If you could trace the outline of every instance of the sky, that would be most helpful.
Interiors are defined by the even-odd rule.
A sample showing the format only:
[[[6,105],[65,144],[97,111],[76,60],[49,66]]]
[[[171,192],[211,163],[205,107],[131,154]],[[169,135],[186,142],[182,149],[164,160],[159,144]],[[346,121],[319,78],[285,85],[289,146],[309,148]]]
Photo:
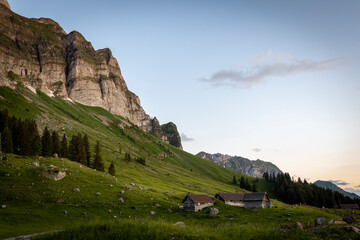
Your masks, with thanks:
[[[12,10],[26,17],[49,17],[58,22],[67,33],[75,30],[81,32],[93,45],[95,49],[110,48],[117,59],[129,89],[139,96],[143,107],[150,116],[156,116],[161,123],[174,122],[181,134],[184,150],[194,154],[202,151],[240,156],[272,162],[284,171],[312,182],[319,180],[330,180],[346,190],[360,194],[360,16],[360,1],[311,0],[297,1],[278,0],[220,1],[161,1],[139,0],[132,1],[112,0],[93,1],[77,0],[9,0]]]

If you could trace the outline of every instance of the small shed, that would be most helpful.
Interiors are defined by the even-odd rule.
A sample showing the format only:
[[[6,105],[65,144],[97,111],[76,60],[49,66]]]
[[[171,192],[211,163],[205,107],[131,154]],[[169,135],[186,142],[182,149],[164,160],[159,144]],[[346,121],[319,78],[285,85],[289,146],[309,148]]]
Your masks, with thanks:
[[[195,211],[195,212],[207,207],[214,205],[215,201],[210,197],[208,195],[200,194],[193,194],[189,193],[184,199],[182,202],[183,204],[183,209],[187,211]]]
[[[244,194],[243,200],[244,202],[244,207],[247,208],[251,208],[255,207],[262,208],[271,208],[271,202],[266,192],[255,192],[253,193],[248,193]]]
[[[340,208],[343,209],[353,209],[358,210],[360,209],[358,204],[340,204]]]
[[[243,202],[244,193],[217,193],[214,197],[224,202],[225,204],[230,205],[242,207],[244,207],[244,200]]]

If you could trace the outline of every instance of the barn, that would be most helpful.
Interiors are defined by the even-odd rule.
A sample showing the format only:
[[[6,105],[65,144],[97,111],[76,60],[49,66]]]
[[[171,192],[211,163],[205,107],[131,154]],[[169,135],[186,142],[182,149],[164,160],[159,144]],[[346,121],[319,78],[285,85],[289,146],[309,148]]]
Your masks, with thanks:
[[[340,208],[343,209],[353,209],[358,210],[360,209],[358,204],[340,204]]]
[[[222,201],[226,204],[229,205],[242,207],[249,208],[257,207],[260,208],[271,208],[271,202],[266,192],[256,192],[254,193],[219,193],[215,195],[215,199],[216,198]]]
[[[244,204],[243,199],[244,193],[217,193],[214,197],[224,202],[225,204],[230,205],[242,207],[244,207]]]
[[[187,211],[198,211],[206,207],[212,206],[215,203],[213,199],[207,195],[201,194],[193,194],[189,193],[184,199],[182,202],[183,204],[183,209]]]

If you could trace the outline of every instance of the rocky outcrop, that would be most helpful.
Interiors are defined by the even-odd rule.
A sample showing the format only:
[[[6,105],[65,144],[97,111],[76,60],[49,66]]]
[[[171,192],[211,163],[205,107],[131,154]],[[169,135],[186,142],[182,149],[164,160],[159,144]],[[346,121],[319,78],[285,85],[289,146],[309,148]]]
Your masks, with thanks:
[[[9,9],[10,9],[10,6],[8,2],[6,1],[8,0],[0,0],[0,4],[4,5],[5,6]]]
[[[114,114],[122,116],[145,131],[154,133],[154,135],[167,142],[176,142],[173,135],[164,135],[162,130],[158,131],[157,127],[160,125],[156,118],[152,119],[142,108],[139,97],[128,89],[117,61],[113,56],[111,50],[107,48],[98,50],[94,49],[91,43],[86,40],[79,32],[74,31],[68,34],[63,30],[59,24],[49,18],[29,19],[14,13],[6,7],[6,0],[1,0],[0,11],[0,85],[12,87],[19,81],[33,89],[37,89],[51,96],[56,96],[74,101],[85,105],[102,107]]]
[[[268,172],[269,174],[273,174],[277,175],[277,173],[282,173],[282,171],[275,165],[270,162],[266,162],[258,159],[258,160],[253,161],[246,158],[241,157],[237,156],[231,156],[219,153],[215,154],[211,154],[204,152],[199,152],[196,156],[213,162],[219,165],[233,170],[240,173],[255,177],[262,177],[264,172]]]

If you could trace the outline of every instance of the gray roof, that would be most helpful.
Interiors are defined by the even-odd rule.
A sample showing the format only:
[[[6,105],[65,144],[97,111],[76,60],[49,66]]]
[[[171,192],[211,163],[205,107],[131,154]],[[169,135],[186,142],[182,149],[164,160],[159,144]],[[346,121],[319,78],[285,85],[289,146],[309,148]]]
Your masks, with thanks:
[[[257,192],[253,193],[245,193],[243,199],[244,202],[249,201],[261,201],[266,200],[270,201],[270,200],[266,192]]]
[[[221,199],[219,200],[228,201],[242,201],[243,199],[244,194],[242,193],[217,193],[215,196],[215,197]]]
[[[183,202],[187,199],[186,198],[190,198],[194,203],[215,203],[215,201],[207,195],[201,194],[188,194],[185,198],[182,202]]]

